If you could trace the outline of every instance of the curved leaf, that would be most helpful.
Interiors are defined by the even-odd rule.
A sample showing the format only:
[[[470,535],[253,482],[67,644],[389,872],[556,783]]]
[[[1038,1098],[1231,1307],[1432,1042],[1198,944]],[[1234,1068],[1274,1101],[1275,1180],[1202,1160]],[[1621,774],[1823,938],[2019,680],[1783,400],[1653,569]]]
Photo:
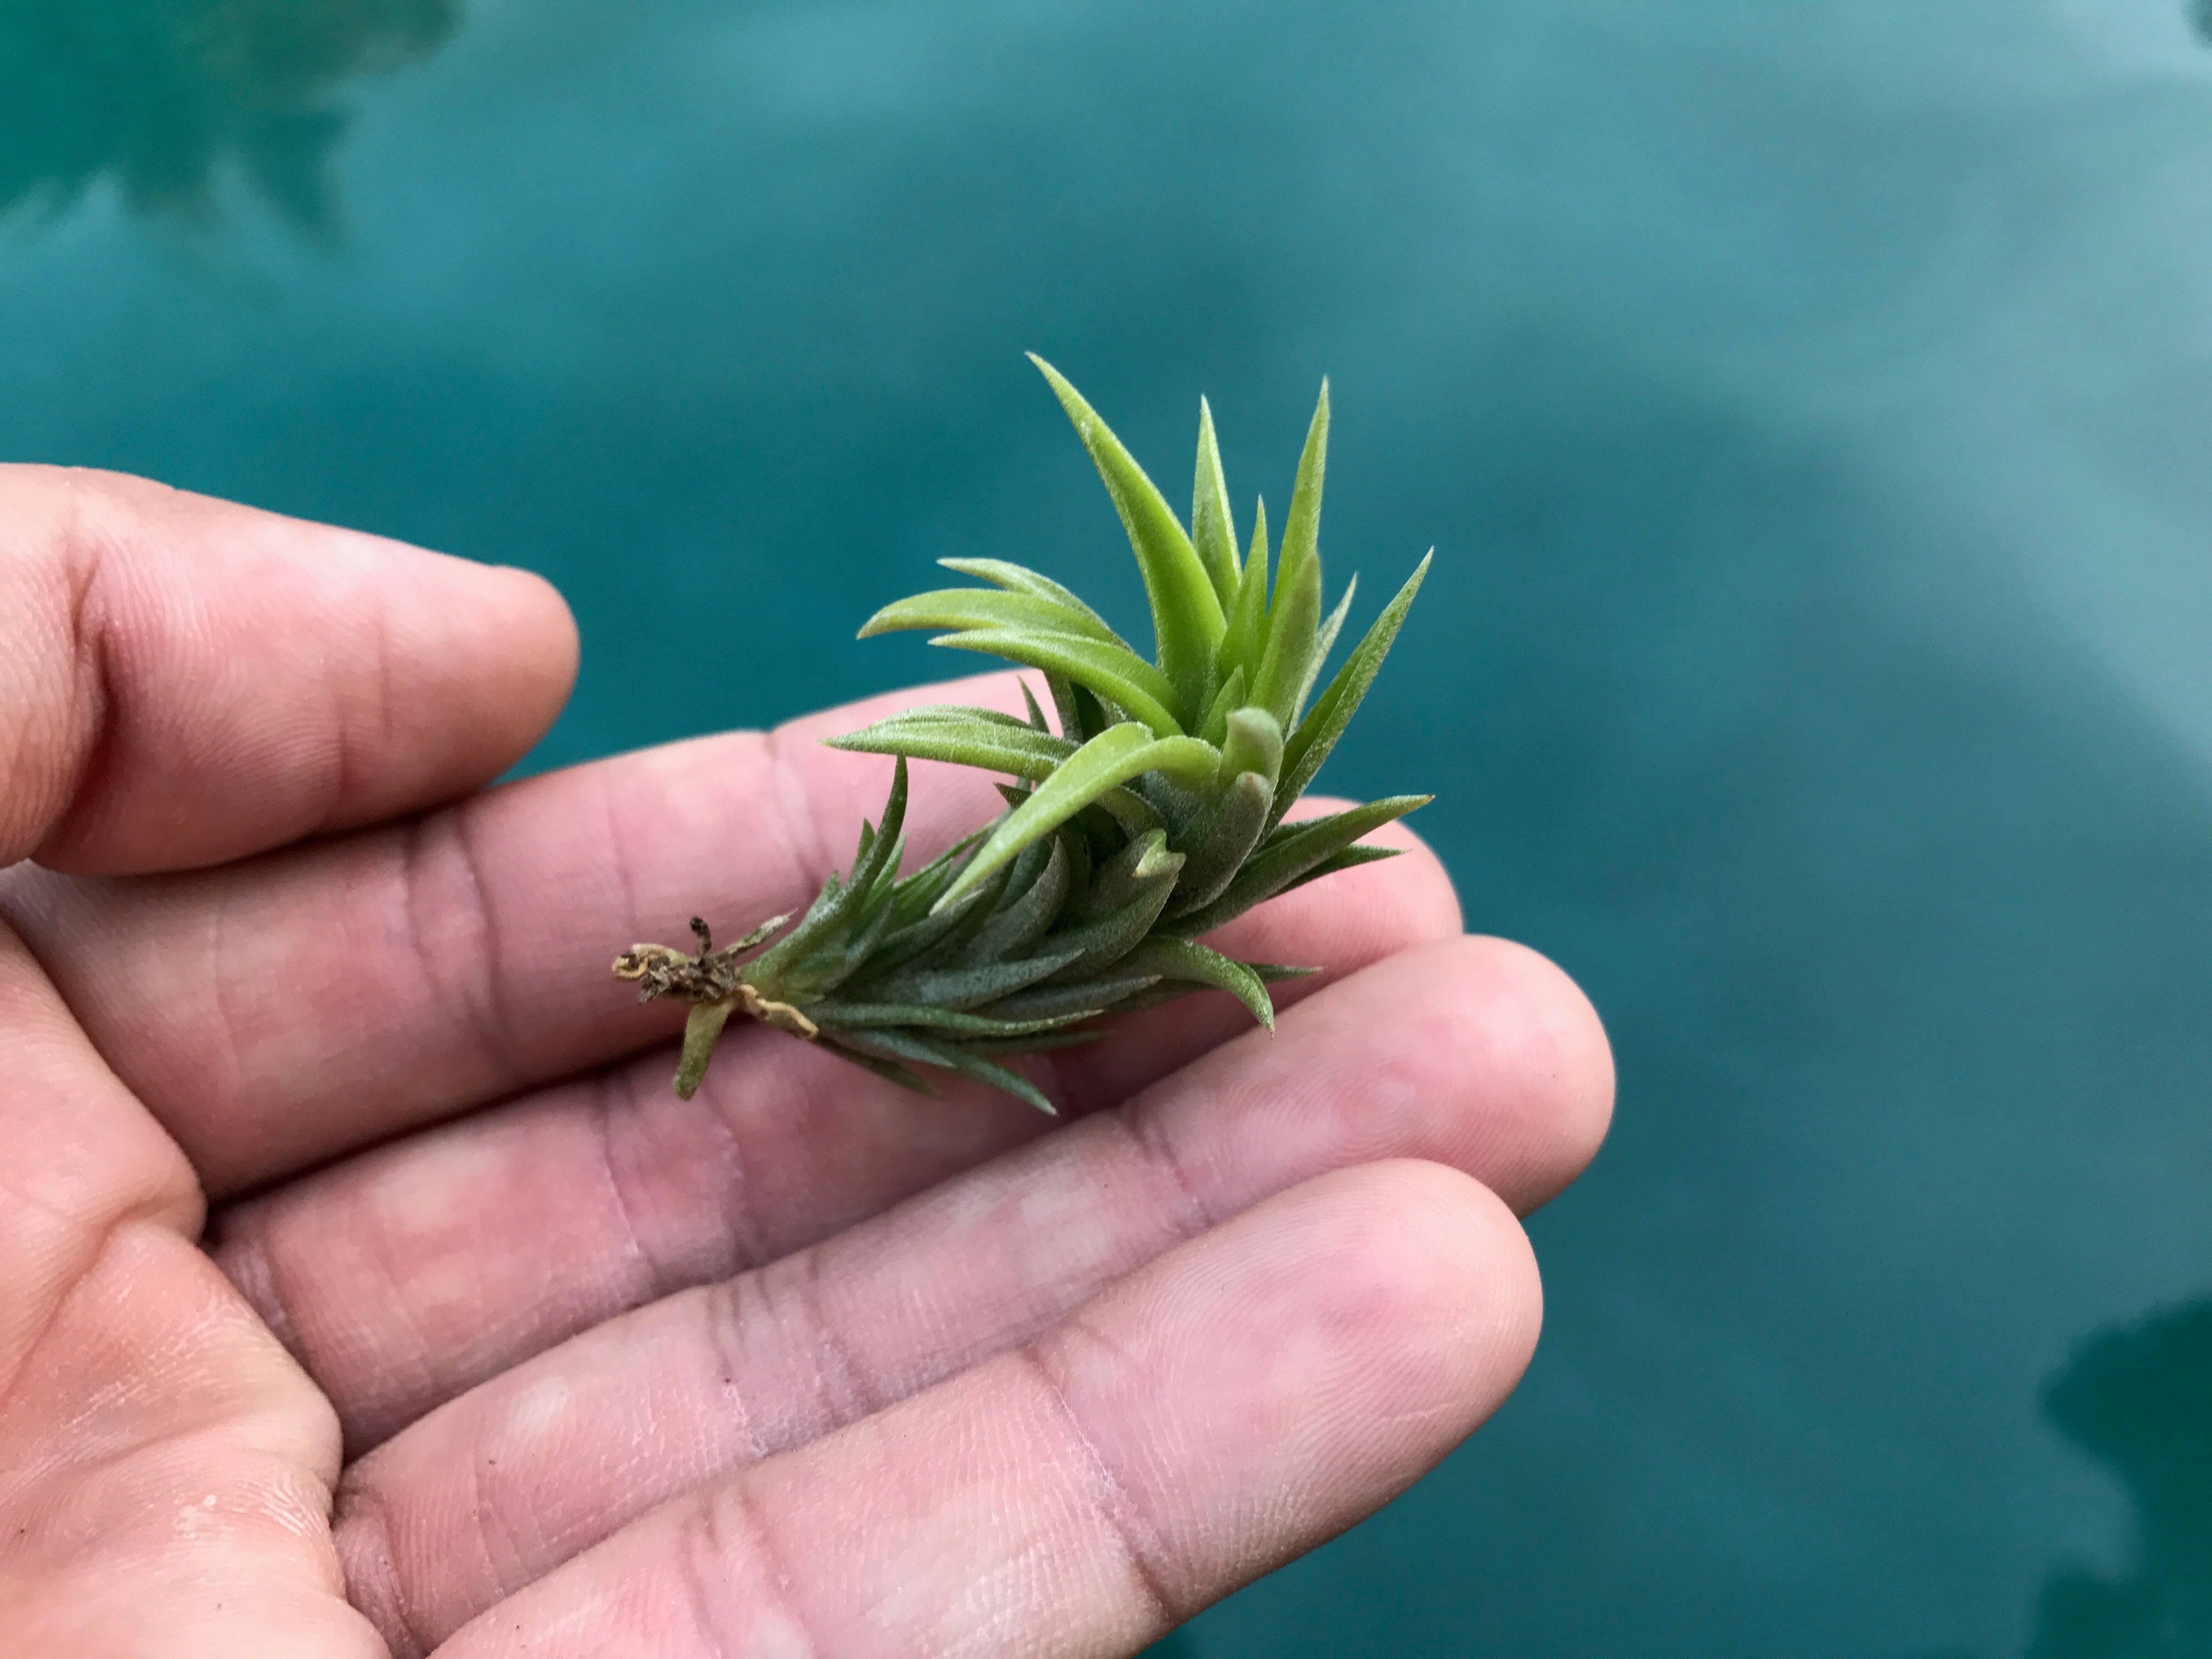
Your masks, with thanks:
[[[1242,669],[1249,678],[1257,674],[1265,649],[1270,563],[1265,504],[1263,497],[1256,501],[1251,547],[1242,570],[1237,598],[1231,608],[1218,658],[1221,672],[1231,676]]]
[[[981,628],[1034,629],[1067,633],[1130,649],[1085,606],[1072,607],[1057,600],[1028,593],[984,588],[936,590],[903,599],[879,609],[861,628],[857,637],[867,638],[891,631],[928,628],[964,629]]]
[[[1078,750],[1075,743],[1037,731],[1025,724],[978,710],[927,708],[895,714],[858,731],[825,740],[827,746],[848,751],[874,753],[957,763],[1035,780],[1048,776],[1054,769]]]
[[[1240,774],[1217,799],[1193,841],[1186,848],[1186,861],[1172,904],[1172,915],[1196,912],[1218,897],[1235,878],[1267,829],[1273,800],[1273,785],[1264,775],[1249,771]]]
[[[1159,492],[1111,431],[1072,385],[1041,357],[1030,353],[1030,360],[1048,379],[1095,463],[1132,543],[1151,605],[1161,670],[1176,688],[1177,714],[1194,724],[1203,710],[1226,621],[1212,582],[1186,533]]]
[[[1196,982],[1227,991],[1243,1003],[1267,1030],[1274,1030],[1274,1011],[1265,981],[1252,967],[1190,941],[1170,938],[1146,940],[1121,961],[1121,967],[1143,971],[1158,971],[1163,978]]]
[[[1056,1109],[1035,1085],[1019,1073],[951,1044],[933,1042],[905,1030],[878,1029],[841,1032],[840,1042],[887,1060],[920,1062],[954,1071],[1012,1095],[1050,1115],[1057,1115]]]
[[[1164,738],[1176,735],[1184,729],[1173,708],[1177,695],[1165,678],[1126,647],[1067,634],[992,629],[968,631],[934,637],[931,644],[985,653],[1059,674],[1119,706]]]
[[[1308,682],[1321,616],[1321,574],[1317,540],[1329,421],[1328,386],[1324,380],[1301,457],[1278,557],[1274,592],[1269,611],[1266,647],[1253,684],[1252,701],[1268,708],[1287,731],[1294,723],[1297,702]]]
[[[1387,656],[1433,559],[1428,554],[1374,623],[1286,742],[1283,770],[1277,788],[1274,815],[1278,822],[1308,787],[1346,728]]]
[[[1200,398],[1200,423],[1190,528],[1191,543],[1211,580],[1224,614],[1230,610],[1238,592],[1240,572],[1233,524],[1213,422],[1207,400]]]
[[[1137,722],[1125,722],[1108,729],[1077,751],[1007,814],[937,904],[941,908],[1011,860],[1022,849],[1096,801],[1107,790],[1156,768],[1194,781],[1210,781],[1219,752],[1201,740],[1186,737],[1155,738]]]
[[[1304,678],[1293,709],[1292,720],[1297,719],[1321,671],[1325,665],[1351,608],[1357,591],[1358,577],[1356,573],[1348,581],[1338,605],[1320,627]]]
[[[1206,908],[1172,923],[1176,935],[1191,939],[1218,927],[1290,885],[1298,878],[1357,841],[1358,837],[1426,804],[1433,797],[1421,795],[1389,798],[1322,817],[1280,827],[1267,837],[1222,895]]]
[[[989,582],[1011,592],[1030,594],[1055,602],[1082,615],[1112,636],[1114,631],[1092,608],[1068,587],[1025,567],[997,559],[950,557],[938,560],[939,566]]]
[[[896,763],[892,787],[886,801],[880,830],[871,838],[864,836],[864,849],[842,887],[833,891],[832,881],[825,881],[823,893],[798,925],[742,970],[745,978],[757,987],[796,968],[803,957],[820,944],[830,942],[836,933],[855,918],[878,878],[884,873],[886,861],[894,874],[908,793],[907,764],[902,757]]]

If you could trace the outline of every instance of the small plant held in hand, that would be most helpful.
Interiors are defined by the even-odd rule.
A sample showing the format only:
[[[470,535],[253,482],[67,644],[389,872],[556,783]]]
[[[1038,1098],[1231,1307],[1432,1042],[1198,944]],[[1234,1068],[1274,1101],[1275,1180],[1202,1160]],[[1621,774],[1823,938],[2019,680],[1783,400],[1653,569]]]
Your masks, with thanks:
[[[1396,795],[1322,817],[1283,822],[1344,732],[1394,641],[1429,566],[1425,558],[1316,696],[1312,692],[1350,608],[1352,588],[1325,615],[1317,540],[1328,422],[1326,384],[1306,438],[1272,576],[1263,502],[1240,559],[1210,413],[1201,400],[1194,504],[1188,528],[1088,404],[1049,366],[1036,358],[1098,469],[1136,553],[1152,609],[1158,659],[1147,662],[1072,592],[1031,570],[992,559],[945,559],[943,565],[991,586],[930,592],[885,607],[861,631],[943,629],[934,643],[988,653],[1042,672],[1058,730],[1025,687],[1029,719],[954,705],[915,708],[832,741],[835,747],[897,757],[882,822],[862,827],[851,871],[832,875],[796,925],[780,916],[721,949],[696,919],[697,951],[639,944],[615,960],[616,975],[639,983],[641,1000],[666,996],[692,1003],[675,1088],[693,1094],[725,1024],[737,1012],[768,1022],[909,1087],[928,1091],[926,1067],[947,1069],[993,1085],[1051,1113],[1046,1097],[1000,1057],[1097,1041],[1099,1016],[1152,1006],[1206,987],[1229,991],[1272,1029],[1269,982],[1310,969],[1233,960],[1197,940],[1277,893],[1392,854],[1358,839],[1431,799]],[[1006,811],[922,869],[901,874],[908,757],[956,763],[1005,775]]]

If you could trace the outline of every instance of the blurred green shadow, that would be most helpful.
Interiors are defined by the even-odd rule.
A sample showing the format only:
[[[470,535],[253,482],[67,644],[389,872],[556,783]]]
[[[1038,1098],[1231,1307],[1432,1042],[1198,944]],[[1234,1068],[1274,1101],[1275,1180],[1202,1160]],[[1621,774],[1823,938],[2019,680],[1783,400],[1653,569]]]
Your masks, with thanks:
[[[299,231],[328,235],[337,222],[330,161],[352,118],[337,94],[348,78],[420,63],[451,36],[460,18],[456,0],[0,0],[0,211],[61,212],[101,181],[111,181],[131,209],[202,221],[213,218],[225,173],[231,172]]]
[[[2045,1392],[2046,1409],[2066,1435],[2120,1477],[2136,1504],[2136,1559],[2126,1575],[2108,1579],[2075,1568],[2053,1573],[2043,1588],[2028,1659],[2172,1659],[2212,1654],[2212,1299],[2155,1315],[2135,1327],[2099,1336],[2087,1344]]]

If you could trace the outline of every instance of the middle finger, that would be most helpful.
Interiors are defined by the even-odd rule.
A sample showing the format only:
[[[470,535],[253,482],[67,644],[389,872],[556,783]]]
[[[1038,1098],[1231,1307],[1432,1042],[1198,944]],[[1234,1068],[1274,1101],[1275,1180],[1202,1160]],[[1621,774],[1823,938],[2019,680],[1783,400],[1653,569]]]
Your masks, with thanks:
[[[722,1278],[810,1243],[1037,1133],[1042,1121],[1027,1106],[956,1081],[941,1101],[919,1097],[770,1030],[732,1033],[694,1101],[673,1096],[665,1051],[417,1135],[314,1175],[218,1217],[219,1259],[335,1403],[356,1454],[450,1396],[591,1324],[684,1286]],[[1299,889],[1258,909],[1221,934],[1223,948],[1257,959],[1322,963],[1321,975],[1280,987],[1282,1006],[1391,953],[1458,933],[1458,909],[1441,866],[1406,830],[1394,825],[1374,839],[1408,848],[1408,854]],[[1135,1015],[1108,1042],[1056,1057],[1052,1091],[1073,1111],[1117,1102],[1250,1024],[1229,997],[1208,994]]]

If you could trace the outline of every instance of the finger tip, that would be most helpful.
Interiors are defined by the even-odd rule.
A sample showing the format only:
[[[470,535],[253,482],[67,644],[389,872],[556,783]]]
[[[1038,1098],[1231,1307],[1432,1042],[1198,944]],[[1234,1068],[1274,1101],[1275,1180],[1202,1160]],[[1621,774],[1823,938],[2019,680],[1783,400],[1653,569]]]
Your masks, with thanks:
[[[1346,1304],[1374,1322],[1378,1360],[1406,1373],[1393,1386],[1415,1389],[1465,1410],[1469,1429],[1495,1409],[1518,1381],[1534,1350],[1543,1314],[1540,1279],[1533,1248],[1512,1209],[1488,1188],[1462,1170],[1431,1160],[1399,1158],[1357,1167],[1322,1181],[1341,1194],[1322,1255]]]
[[[1539,1156],[1512,1198],[1523,1214],[1561,1192],[1595,1160],[1610,1129],[1616,1091],[1616,1074],[1610,1043],[1601,1017],[1582,987],[1552,959],[1525,944],[1476,934],[1444,947],[1468,969],[1481,1006],[1485,1039],[1502,1073],[1515,1081],[1510,1098],[1528,1119],[1526,1139]]]

